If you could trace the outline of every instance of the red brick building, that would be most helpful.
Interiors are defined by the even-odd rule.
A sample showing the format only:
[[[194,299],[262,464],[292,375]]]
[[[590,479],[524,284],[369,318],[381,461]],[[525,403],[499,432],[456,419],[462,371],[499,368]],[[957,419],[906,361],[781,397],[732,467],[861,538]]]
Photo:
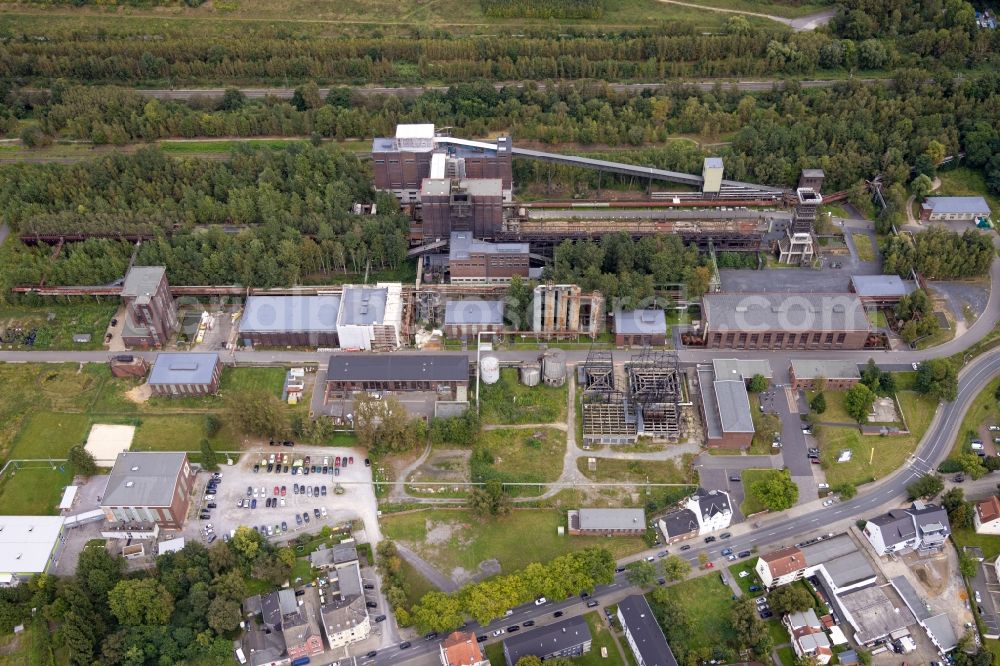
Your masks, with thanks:
[[[150,348],[163,348],[178,327],[177,311],[166,280],[165,267],[159,266],[134,266],[128,272],[121,293],[126,305],[126,313],[122,336],[122,340],[127,347]]]
[[[196,473],[183,452],[149,452],[127,451],[119,455],[111,472],[105,492],[101,499],[101,507],[111,528],[122,530],[133,526],[136,531],[142,531],[155,524],[161,528],[178,529],[183,527],[188,511]]]
[[[790,384],[793,390],[812,390],[816,388],[816,383],[821,377],[825,382],[826,388],[832,390],[846,390],[860,382],[860,374],[857,364],[849,361],[800,359],[792,359],[790,367]]]
[[[453,232],[450,237],[449,258],[449,274],[451,283],[508,283],[515,274],[527,279],[530,271],[530,251],[528,243],[491,243],[475,239],[470,232]]]

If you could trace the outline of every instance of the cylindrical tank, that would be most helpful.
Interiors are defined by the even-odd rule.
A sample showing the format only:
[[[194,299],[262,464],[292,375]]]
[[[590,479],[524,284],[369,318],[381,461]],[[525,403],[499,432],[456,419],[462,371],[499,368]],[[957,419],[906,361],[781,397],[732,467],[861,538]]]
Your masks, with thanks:
[[[560,349],[553,349],[546,352],[542,360],[542,378],[546,385],[558,387],[564,385],[566,378],[566,361],[565,352]]]
[[[523,384],[530,387],[537,386],[540,382],[540,367],[536,364],[526,364],[521,366],[520,371],[520,379]]]
[[[500,375],[500,371],[499,360],[493,356],[486,356],[481,359],[480,373],[480,377],[483,382],[489,385],[494,384],[499,381]]]

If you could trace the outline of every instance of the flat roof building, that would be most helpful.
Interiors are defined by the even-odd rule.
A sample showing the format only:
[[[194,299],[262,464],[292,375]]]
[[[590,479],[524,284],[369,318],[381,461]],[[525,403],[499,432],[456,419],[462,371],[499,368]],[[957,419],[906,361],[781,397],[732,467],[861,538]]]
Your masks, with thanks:
[[[713,349],[859,349],[865,346],[871,327],[861,299],[855,294],[767,293],[712,293],[703,295],[703,336],[706,347]]]
[[[218,389],[222,367],[221,359],[217,353],[164,352],[157,355],[147,382],[154,396],[182,396],[215,394]]]
[[[851,291],[857,294],[863,302],[878,305],[892,305],[898,303],[903,296],[915,291],[916,285],[912,282],[904,281],[897,275],[856,275],[851,277],[850,286]]]
[[[126,275],[121,293],[126,307],[126,314],[122,332],[122,340],[126,347],[153,348],[163,348],[178,327],[176,306],[170,293],[164,266],[133,266]]]
[[[341,295],[325,294],[312,296],[251,296],[246,301],[239,325],[240,336],[245,345],[334,347],[338,345],[337,320],[341,303]]]
[[[989,218],[991,212],[989,206],[984,197],[980,196],[941,196],[937,197],[928,197],[921,206],[920,219],[934,221],[971,221],[979,217]]]
[[[453,338],[472,338],[483,332],[501,332],[504,327],[504,302],[500,300],[448,300],[445,307],[444,330],[446,337]]]
[[[656,619],[644,595],[634,594],[619,602],[617,615],[624,632],[625,637],[635,659],[637,666],[677,666],[677,662],[663,632]]]
[[[398,283],[378,283],[375,287],[348,285],[344,287],[336,326],[340,349],[372,351],[389,351],[397,349],[401,344],[402,314],[402,285]]]
[[[488,242],[475,239],[471,231],[453,231],[449,238],[449,272],[450,282],[457,284],[507,284],[516,275],[526,279],[529,275],[530,265],[530,248],[528,243],[511,242],[499,243]]]
[[[715,367],[700,366],[697,370],[701,396],[699,407],[706,430],[707,444],[710,448],[727,448],[731,449],[748,448],[751,444],[755,432],[745,378],[741,373],[735,375],[724,370],[740,370],[723,365],[724,371],[721,379]]]
[[[569,510],[568,515],[569,526],[568,530],[570,535],[602,535],[606,536],[627,535],[640,535],[645,533],[646,528],[645,513],[643,509],[624,508],[620,509],[588,508],[582,508],[577,510]]]
[[[128,451],[119,455],[110,473],[106,489],[101,501],[101,507],[108,522],[106,538],[128,538],[128,533],[133,533],[133,538],[155,538],[160,528],[179,529],[183,526],[188,510],[196,472],[183,452],[136,452]],[[140,537],[135,535],[152,532],[152,536]]]
[[[661,346],[665,344],[667,332],[665,312],[661,309],[624,310],[618,309],[614,315],[615,337],[616,347],[643,346]]]
[[[430,391],[456,394],[467,390],[469,379],[469,360],[465,354],[422,354],[366,355],[352,355],[340,354],[332,356],[329,361],[326,379],[326,401],[348,397],[356,391]]]
[[[53,563],[57,561],[65,541],[63,516],[26,516],[0,515],[0,587],[15,586],[36,574],[47,572]]]
[[[831,390],[842,390],[851,388],[860,381],[860,372],[856,363],[850,361],[838,360],[792,359],[790,367],[790,383],[793,390],[814,390],[817,386],[817,382],[821,379],[825,381],[825,386]]]
[[[526,656],[536,656],[544,660],[556,657],[576,657],[590,651],[592,639],[587,622],[581,617],[574,617],[507,638],[503,643],[504,656],[507,666],[515,666],[518,660]]]

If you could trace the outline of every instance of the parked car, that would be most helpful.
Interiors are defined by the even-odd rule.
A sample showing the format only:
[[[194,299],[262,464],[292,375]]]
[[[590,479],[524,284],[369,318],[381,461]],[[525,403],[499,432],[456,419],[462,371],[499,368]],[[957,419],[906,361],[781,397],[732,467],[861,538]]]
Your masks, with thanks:
[[[386,617],[384,614],[375,617],[375,622],[378,623],[385,621]]]
[[[353,456],[349,456],[348,458],[348,462],[349,464],[353,464],[354,462]]]
[[[280,489],[280,495],[282,496],[286,496],[287,494],[287,487],[283,485],[282,485]]]
[[[477,642],[480,643],[484,642],[488,640],[488,636],[484,635],[481,635],[477,636]]]
[[[587,607],[590,608],[597,607],[600,603],[596,600],[591,600],[587,602]]]
[[[369,458],[365,458],[364,461],[366,467],[370,467],[371,463]]]
[[[213,502],[207,504],[207,508],[209,509],[213,509],[217,508],[217,504]]]
[[[257,507],[257,499],[255,498],[251,500],[251,503],[250,508],[252,509],[256,509]]]
[[[751,555],[751,551],[749,550],[739,551],[738,555],[740,558],[744,558],[752,556]]]
[[[553,613],[553,616],[557,618],[560,617],[564,616],[564,612],[560,610]]]
[[[301,515],[304,521],[307,524],[311,521],[307,512],[303,512]]]
[[[367,601],[366,604],[367,607],[372,609],[377,608],[377,603],[373,601]]]
[[[399,648],[400,650],[409,648],[412,644],[408,641],[405,641],[399,644]]]
[[[532,620],[528,620],[524,622],[523,621],[523,626],[528,627],[534,626],[536,621]]]
[[[685,544],[680,547],[680,551],[686,551],[691,549],[691,545],[689,544]]]
[[[726,556],[731,555],[733,552],[732,548],[725,548],[721,551],[721,555]]]
[[[543,604],[547,603],[547,599],[543,596],[536,599],[535,598],[534,604],[537,606],[543,605]]]
[[[519,625],[513,625],[508,627],[507,626],[506,630],[508,633],[512,633],[518,631],[519,631],[520,627]]]
[[[742,478],[738,475],[729,475],[729,480],[732,482],[740,482]]]
[[[729,532],[725,532],[721,534],[719,538],[722,539],[727,539],[731,538],[732,534]]]
[[[298,514],[295,515],[297,525],[302,525],[303,523],[302,516]]]
[[[318,508],[314,508],[313,512],[315,517],[318,519],[319,517],[320,519],[320,509]]]
[[[716,541],[716,537],[714,536],[709,536],[704,538],[704,543],[711,543]]]

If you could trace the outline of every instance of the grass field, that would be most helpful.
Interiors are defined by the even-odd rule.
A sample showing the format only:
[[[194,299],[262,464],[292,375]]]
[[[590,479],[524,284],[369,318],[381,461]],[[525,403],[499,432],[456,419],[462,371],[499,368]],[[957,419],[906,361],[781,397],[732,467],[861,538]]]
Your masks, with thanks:
[[[794,666],[797,662],[794,652],[791,646],[787,645],[777,649],[778,656],[781,662],[781,666]]]
[[[116,302],[75,302],[71,303],[54,303],[43,306],[0,306],[0,332],[5,340],[3,349],[28,349],[41,350],[52,349],[91,350],[102,349],[105,332],[118,306]],[[37,328],[34,346],[7,342],[9,336],[16,327],[26,332]],[[91,341],[86,343],[76,343],[72,341],[73,334],[91,334]]]
[[[24,467],[12,473],[9,471],[0,484],[0,515],[48,515],[55,514],[65,487],[71,483],[73,475],[67,470],[63,471],[47,467]]]
[[[42,411],[29,414],[24,425],[15,438],[10,458],[20,459],[41,458],[65,458],[70,448],[76,444],[85,442],[91,425],[91,418],[85,414]]]
[[[870,262],[875,260],[875,251],[873,246],[871,237],[864,233],[852,233],[852,238],[860,261]]]
[[[567,438],[563,431],[551,428],[536,429],[502,429],[481,432],[476,448],[478,453],[488,451],[493,464],[478,462],[478,455],[473,455],[472,470],[473,480],[493,478],[508,482],[543,483],[557,480],[562,470]]]
[[[741,506],[741,510],[744,516],[748,516],[766,510],[766,507],[759,503],[750,491],[752,484],[767,478],[777,470],[767,469],[747,469],[742,472],[741,476],[744,487],[746,489],[745,498]]]
[[[827,409],[821,414],[817,415],[819,421],[835,423],[855,424],[857,423],[845,410],[843,401],[846,392],[839,390],[826,390],[824,393],[827,405]],[[807,397],[810,401],[814,396],[816,391],[807,391]]]
[[[729,620],[732,603],[732,592],[729,586],[721,583],[718,575],[713,573],[684,581],[676,585],[665,588],[667,592],[686,612],[691,619],[691,630],[689,635],[679,636],[679,631],[668,632],[670,642],[683,644],[691,652],[705,648],[711,648],[731,642],[736,636]]]
[[[998,556],[1000,556],[1000,535],[978,534],[971,528],[961,528],[952,530],[952,538],[957,546],[973,546],[981,548],[986,559],[992,561]]]
[[[938,176],[942,182],[939,189],[932,194],[936,196],[948,196],[981,195],[986,199],[991,209],[994,220],[1000,215],[1000,198],[990,193],[986,185],[982,172],[968,168],[962,167],[953,169],[939,171]]]
[[[407,605],[411,607],[427,593],[438,589],[429,581],[407,561],[401,558],[401,568],[407,584]]]
[[[136,432],[131,449],[138,451],[199,451],[201,439],[205,437],[205,416],[200,414],[174,414],[162,416],[143,416]],[[225,427],[209,441],[216,450],[232,450],[234,446],[233,438]]]
[[[151,397],[146,404],[157,411],[200,410],[216,410],[220,408],[227,393],[240,393],[253,390],[264,390],[280,398],[286,372],[285,368],[273,367],[233,367],[225,366],[222,371],[219,386],[219,391],[217,395],[173,397]],[[131,380],[133,386],[141,382]],[[126,380],[122,385],[127,385],[130,380]],[[139,410],[146,411],[144,406]]]
[[[674,460],[658,461],[634,461],[605,458],[597,458],[597,471],[589,471],[586,457],[577,458],[577,466],[581,473],[596,482],[657,483],[697,483],[697,474],[690,467],[690,457],[686,456],[680,467]]]
[[[934,401],[909,391],[901,391],[897,394],[911,434],[898,436],[863,436],[857,429],[820,426],[815,430],[821,452],[821,462],[826,472],[827,482],[833,486],[845,482],[860,485],[882,477],[900,468],[915,449],[933,417],[936,407]],[[852,459],[844,463],[836,462],[842,451],[847,449],[852,450]]]
[[[583,666],[625,666],[611,630],[602,618],[602,614],[596,611],[592,611],[583,616],[589,627],[592,639],[592,647],[590,652],[580,657],[571,660],[573,664]],[[604,659],[601,655],[601,648],[607,648],[608,658]]]
[[[484,424],[527,424],[536,423],[545,424],[566,421],[567,391],[566,386],[555,388],[541,384],[534,387],[525,386],[518,381],[518,373],[516,369],[510,368],[501,370],[500,380],[492,385],[482,384],[480,388],[481,396],[481,419]]]
[[[754,569],[756,558],[750,558],[747,560],[739,562],[728,567],[731,577],[738,584],[744,595],[759,596],[762,592],[750,592],[749,587],[756,586],[762,587],[760,580]],[[748,571],[750,575],[745,577],[740,578],[739,573],[744,571]]]
[[[950,456],[954,457],[963,452],[963,447],[970,442],[969,432],[978,430],[982,425],[991,425],[995,423],[1000,423],[1000,406],[994,396],[995,392],[1000,385],[1000,377],[992,380],[975,398],[969,407],[960,427],[956,430],[955,437]]]
[[[432,509],[384,516],[380,521],[386,537],[403,542],[445,574],[459,567],[470,573],[477,571],[480,562],[494,557],[500,562],[503,572],[508,573],[521,569],[533,562],[546,562],[563,553],[597,545],[610,550],[616,558],[645,549],[642,538],[569,537],[557,535],[557,527],[567,524],[564,511],[545,509],[516,510],[509,516],[491,521],[480,519],[463,510],[452,511]]]

